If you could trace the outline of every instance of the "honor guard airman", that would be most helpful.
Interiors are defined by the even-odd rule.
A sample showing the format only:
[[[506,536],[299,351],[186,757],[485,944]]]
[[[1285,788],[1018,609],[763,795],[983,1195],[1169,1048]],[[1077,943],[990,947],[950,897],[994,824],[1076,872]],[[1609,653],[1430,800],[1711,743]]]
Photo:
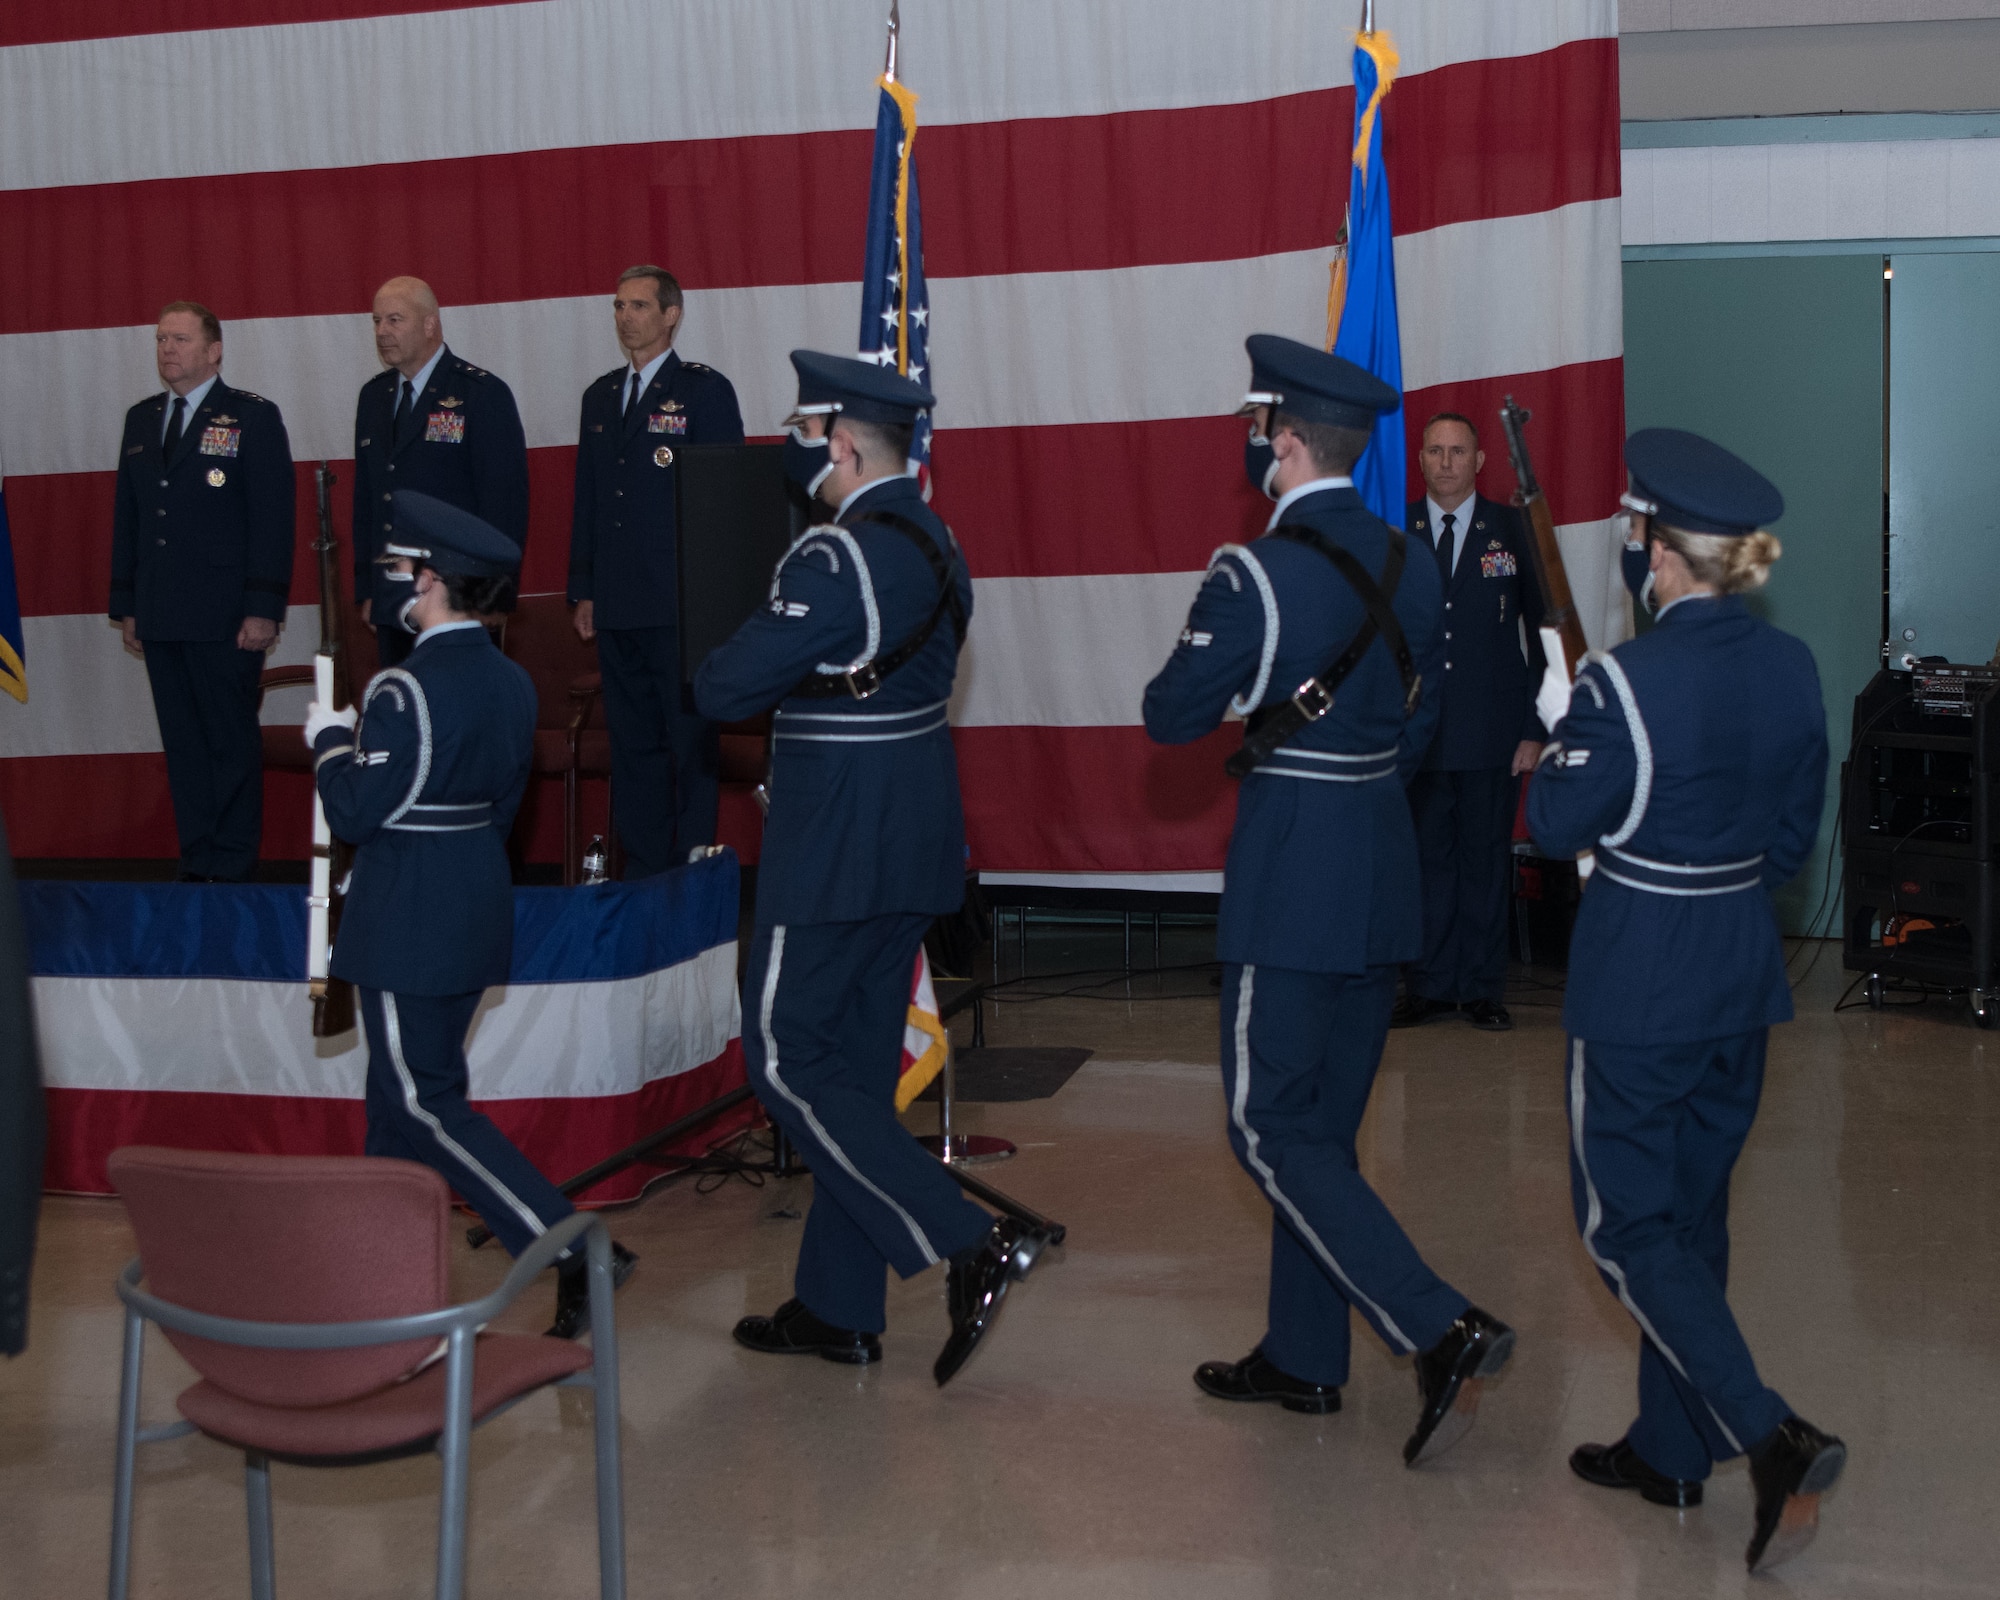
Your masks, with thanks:
[[[421,493],[397,490],[393,507],[398,534],[383,549],[384,591],[404,596],[384,608],[415,640],[403,663],[375,675],[356,710],[331,711],[314,702],[304,728],[328,822],[335,836],[355,846],[351,882],[330,969],[357,988],[369,1052],[366,1086],[367,1153],[418,1161],[441,1172],[514,1256],[575,1208],[468,1099],[467,1033],[485,989],[509,980],[514,923],[511,877],[505,842],[530,772],[537,695],[526,672],[500,652],[478,617],[505,602],[521,557],[518,545],[473,515]],[[581,1247],[560,1263],[555,1335],[570,1338],[588,1325],[586,1266]],[[614,1245],[614,1280],[624,1282],[637,1258]]]
[[[522,549],[528,532],[529,484],[525,435],[514,397],[505,381],[455,355],[443,341],[439,304],[427,284],[413,277],[397,277],[384,284],[375,297],[372,314],[376,352],[385,369],[361,387],[356,411],[353,530],[356,597],[375,629],[382,664],[398,663],[411,649],[411,638],[383,608],[408,597],[389,583],[378,559],[395,534],[394,492],[417,491],[474,514]],[[510,592],[503,609],[514,607]]]
[[[768,602],[697,673],[697,701],[704,715],[727,722],[776,708],[769,799],[756,896],[756,926],[744,982],[744,1055],[762,1104],[812,1166],[815,1196],[804,1226],[792,1300],[736,1325],[736,1339],[761,1353],[810,1353],[858,1366],[881,1358],[888,1265],[904,1277],[946,1263],[950,1335],[932,1370],[941,1385],[959,1369],[991,1325],[1010,1283],[1028,1271],[1047,1240],[1043,1233],[976,1207],[897,1119],[894,1098],[915,961],[931,920],[962,905],[965,874],[963,823],[947,707],[974,597],[957,542],[926,504],[906,465],[914,426],[935,401],[920,384],[869,362],[795,350],[800,399],[785,448],[786,472],[835,515],[799,538],[777,568]]]
[[[637,266],[621,276],[613,303],[617,334],[629,360],[585,390],[579,429],[568,587],[578,634],[597,643],[610,745],[612,810],[630,878],[666,871],[715,839],[718,796],[718,752],[715,728],[696,712],[682,672],[678,618],[677,452],[690,444],[741,444],[743,431],[735,390],[726,376],[703,364],[684,361],[672,347],[684,314],[683,292],[673,276],[657,266]]]
[[[1756,1503],[1748,1566],[1759,1571],[1798,1552],[1815,1531],[1819,1496],[1841,1475],[1845,1446],[1801,1419],[1761,1378],[1727,1303],[1729,1179],[1759,1105],[1769,1027],[1794,1015],[1771,893],[1806,863],[1818,834],[1829,749],[1816,666],[1805,644],[1755,617],[1740,596],[1764,582],[1780,545],[1763,527],[1783,514],[1783,497],[1760,473],[1709,440],[1676,430],[1646,429],[1626,442],[1630,507],[1644,563],[1627,563],[1627,583],[1661,602],[1656,627],[1584,666],[1572,692],[1551,632],[1541,706],[1553,733],[1529,790],[1529,826],[1552,857],[1592,851],[1594,864],[1573,931],[1564,1015],[1573,1198],[1584,1249],[1641,1332],[1637,1419],[1614,1445],[1584,1444],[1570,1458],[1579,1477],[1672,1507],[1699,1505],[1712,1463],[1747,1453]]]
[[[1355,1140],[1383,1051],[1399,965],[1420,951],[1416,849],[1404,785],[1421,760],[1437,718],[1435,675],[1442,660],[1438,572],[1428,553],[1366,510],[1349,476],[1379,414],[1396,408],[1397,392],[1354,364],[1291,340],[1260,334],[1248,340],[1253,386],[1243,407],[1253,418],[1245,471],[1278,504],[1263,538],[1217,550],[1172,657],[1145,692],[1144,725],[1160,743],[1186,743],[1213,731],[1232,709],[1247,718],[1244,744],[1228,766],[1242,780],[1217,929],[1223,988],[1221,1048],[1231,1147],[1274,1209],[1268,1332],[1245,1359],[1203,1364],[1194,1380],[1210,1396],[1316,1414],[1338,1411],[1349,1368],[1351,1308],[1415,1368],[1421,1405],[1403,1457],[1411,1467],[1435,1458],[1470,1427],[1482,1384],[1508,1361],[1515,1335],[1429,1268],[1357,1167]]]
[[[114,505],[109,616],[122,624],[126,649],[143,654],[165,753],[184,881],[238,881],[252,875],[260,845],[263,753],[258,714],[264,661],[285,616],[294,558],[295,488],[286,427],[276,404],[221,380],[222,333],[215,315],[197,302],[177,301],[163,309],[155,334],[156,362],[166,393],[137,403],[125,416]]]

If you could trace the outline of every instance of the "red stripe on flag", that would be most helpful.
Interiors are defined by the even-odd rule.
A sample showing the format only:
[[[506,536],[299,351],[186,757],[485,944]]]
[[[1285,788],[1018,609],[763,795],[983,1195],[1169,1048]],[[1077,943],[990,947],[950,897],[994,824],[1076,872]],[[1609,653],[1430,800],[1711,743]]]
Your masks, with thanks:
[[[858,280],[872,134],[858,131],[529,152],[456,160],[15,191],[0,194],[0,333],[149,323],[166,300],[194,293],[226,319],[359,312],[388,275],[417,270],[449,306],[610,293],[618,271],[638,260],[665,261],[690,289]],[[925,128],[922,151],[926,268],[931,278],[1106,269],[1331,248],[1343,221],[1352,90],[1339,89],[1236,105]],[[1387,146],[1399,234],[1617,195],[1616,41],[1591,39],[1537,55],[1454,65],[1402,80],[1388,101]],[[1264,174],[1317,150],[1323,180],[1276,203]]]
[[[309,23],[467,8],[467,0],[10,0],[0,12],[0,47],[56,42],[241,27]],[[481,7],[525,3],[521,0],[478,0]]]

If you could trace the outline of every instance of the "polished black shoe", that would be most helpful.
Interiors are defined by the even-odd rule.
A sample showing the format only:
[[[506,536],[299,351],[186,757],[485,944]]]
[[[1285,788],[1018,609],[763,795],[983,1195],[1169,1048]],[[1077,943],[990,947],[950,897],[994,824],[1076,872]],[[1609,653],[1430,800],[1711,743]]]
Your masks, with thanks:
[[[1277,1402],[1290,1411],[1326,1415],[1341,1410],[1341,1395],[1339,1387],[1317,1385],[1291,1376],[1272,1364],[1258,1349],[1234,1364],[1216,1361],[1203,1363],[1194,1373],[1194,1381],[1203,1392],[1228,1401]]]
[[[1009,1217],[1001,1217],[978,1246],[953,1259],[948,1270],[947,1297],[952,1330],[934,1365],[934,1380],[941,1387],[959,1371],[992,1324],[1011,1283],[1026,1276],[1049,1239],[1046,1233]]]
[[[1418,1026],[1458,1010],[1456,1003],[1431,999],[1413,995],[1405,995],[1396,1001],[1389,1024],[1391,1028],[1404,1028]]]
[[[1755,1522],[1745,1558],[1750,1572],[1765,1571],[1800,1553],[1816,1535],[1820,1497],[1834,1486],[1845,1467],[1845,1443],[1793,1415],[1786,1418],[1771,1436],[1749,1451],[1749,1469],[1755,1493]]]
[[[1493,1032],[1510,1031],[1513,1025],[1510,1013],[1502,1003],[1488,999],[1481,999],[1461,1006],[1473,1027],[1480,1030]]]
[[[573,1339],[588,1331],[590,1324],[588,1272],[586,1263],[571,1270],[559,1271],[555,1319],[546,1336],[562,1339]],[[623,1286],[637,1266],[638,1257],[614,1240],[611,1246],[613,1291]]]
[[[1437,1457],[1463,1437],[1473,1423],[1484,1381],[1497,1375],[1510,1357],[1515,1343],[1515,1331],[1476,1307],[1468,1307],[1434,1346],[1416,1356],[1414,1362],[1421,1403],[1418,1424],[1404,1447],[1405,1465],[1414,1467]]]
[[[762,1353],[785,1354],[818,1354],[824,1359],[842,1364],[867,1365],[883,1358],[879,1338],[874,1334],[835,1327],[812,1314],[796,1297],[784,1303],[770,1316],[746,1316],[736,1324],[732,1335],[739,1344]]]
[[[1611,1445],[1585,1444],[1578,1447],[1569,1458],[1570,1469],[1584,1481],[1607,1488],[1636,1490],[1648,1502],[1680,1509],[1699,1507],[1703,1499],[1703,1483],[1699,1480],[1681,1480],[1656,1471],[1638,1455],[1629,1442],[1623,1439]]]

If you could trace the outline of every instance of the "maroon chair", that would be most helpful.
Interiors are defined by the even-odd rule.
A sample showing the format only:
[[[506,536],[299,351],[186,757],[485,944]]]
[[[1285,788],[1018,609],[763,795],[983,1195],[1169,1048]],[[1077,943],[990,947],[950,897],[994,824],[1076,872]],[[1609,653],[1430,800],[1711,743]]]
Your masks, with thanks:
[[[415,1163],[371,1157],[287,1157],[134,1147],[112,1153],[109,1174],[126,1204],[140,1247],[116,1285],[126,1307],[113,1514],[110,1596],[128,1594],[135,1446],[198,1431],[244,1453],[252,1597],[269,1600],[275,1591],[269,1462],[317,1466],[357,1465],[436,1450],[443,1461],[436,1595],[460,1600],[464,1584],[469,1432],[534,1390],[555,1383],[594,1388],[601,1597],[622,1600],[624,1588],[622,1501],[618,1440],[618,1373],[608,1234],[601,1220],[579,1213],[541,1236],[491,1295],[453,1306],[448,1283],[449,1189],[440,1175]],[[540,1336],[481,1332],[571,1243],[588,1232],[592,1347]],[[144,1324],[153,1321],[201,1379],[176,1398],[184,1422],[139,1429]]]
[[[350,690],[357,701],[379,666],[379,653],[373,628],[358,619],[358,608],[348,606],[343,613],[342,647],[345,653]],[[263,764],[266,769],[311,771],[314,757],[301,736],[305,703],[299,702],[297,720],[262,727]],[[267,667],[260,676],[260,696],[276,688],[314,687],[314,668],[309,662],[299,665]]]
[[[601,686],[595,645],[578,638],[564,594],[524,595],[506,621],[503,646],[507,655],[525,669],[536,686],[538,706],[533,762],[535,776],[561,777],[564,785],[563,883],[570,887],[580,880],[583,849],[579,812],[580,780],[610,775],[610,743],[599,710]]]

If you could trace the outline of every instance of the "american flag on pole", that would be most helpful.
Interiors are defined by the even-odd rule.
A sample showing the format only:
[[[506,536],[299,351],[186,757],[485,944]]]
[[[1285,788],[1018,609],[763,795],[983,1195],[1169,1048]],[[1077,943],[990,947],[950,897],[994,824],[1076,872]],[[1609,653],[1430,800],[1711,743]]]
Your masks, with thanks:
[[[930,384],[928,346],[929,301],[923,274],[921,213],[915,152],[917,95],[887,74],[877,81],[881,90],[875,132],[863,272],[859,354],[894,369],[921,383]],[[932,424],[928,414],[919,420],[908,467],[929,492]]]

